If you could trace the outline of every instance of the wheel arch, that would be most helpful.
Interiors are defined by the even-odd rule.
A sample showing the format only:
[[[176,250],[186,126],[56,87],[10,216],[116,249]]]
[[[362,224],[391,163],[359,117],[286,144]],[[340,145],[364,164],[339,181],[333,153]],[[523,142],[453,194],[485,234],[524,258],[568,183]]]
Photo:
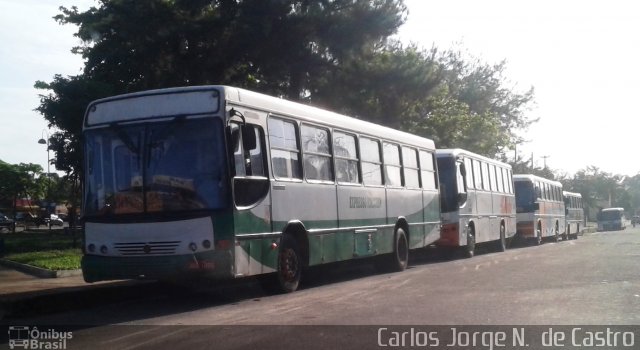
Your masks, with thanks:
[[[301,221],[297,220],[293,220],[286,224],[282,231],[282,236],[288,235],[293,237],[296,241],[301,255],[302,255],[303,264],[305,267],[309,266],[309,245],[308,232],[305,226]]]

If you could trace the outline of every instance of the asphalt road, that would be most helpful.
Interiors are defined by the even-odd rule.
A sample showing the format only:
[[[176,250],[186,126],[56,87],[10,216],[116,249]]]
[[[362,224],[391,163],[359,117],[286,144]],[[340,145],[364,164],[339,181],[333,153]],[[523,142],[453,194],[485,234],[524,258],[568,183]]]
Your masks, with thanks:
[[[378,274],[368,264],[331,266],[313,272],[312,281],[295,293],[271,296],[264,293],[255,282],[231,283],[222,287],[202,286],[193,291],[159,286],[143,297],[77,311],[11,321],[23,325],[48,325],[62,329],[72,324],[75,337],[68,347],[90,345],[95,348],[248,348],[294,348],[304,344],[306,348],[357,348],[376,346],[395,333],[381,328],[409,330],[406,325],[416,325],[420,327],[478,325],[493,329],[490,325],[502,325],[510,335],[512,325],[533,326],[529,330],[537,335],[529,349],[535,348],[540,334],[552,324],[569,332],[577,325],[640,325],[640,227],[623,231],[588,234],[576,240],[510,249],[504,253],[486,252],[470,259],[443,260],[431,250],[414,253],[409,270],[400,273]],[[624,329],[635,332],[634,346],[640,343],[639,326]],[[450,331],[452,327],[439,327],[438,332]],[[440,348],[448,342],[440,338]],[[347,324],[354,327],[334,327]]]

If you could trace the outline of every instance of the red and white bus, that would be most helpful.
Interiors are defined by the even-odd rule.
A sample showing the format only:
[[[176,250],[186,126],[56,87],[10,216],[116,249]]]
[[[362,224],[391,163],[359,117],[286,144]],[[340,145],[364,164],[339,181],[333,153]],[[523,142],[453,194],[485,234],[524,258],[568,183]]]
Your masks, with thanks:
[[[565,207],[562,192],[562,183],[530,174],[522,175],[513,175],[517,210],[517,233],[519,237],[526,239],[533,240],[537,246],[542,243],[545,238],[551,237],[558,241],[560,238],[561,231],[565,226]]]
[[[577,239],[584,221],[584,212],[582,198],[581,194],[571,192],[563,191],[563,194],[565,206],[566,228],[562,238],[566,240],[573,238]]]
[[[440,238],[437,242],[438,246],[455,248],[462,247],[465,254],[469,257],[474,256],[476,244],[487,242],[495,242],[498,250],[503,251],[507,248],[508,242],[516,233],[516,216],[515,199],[512,182],[512,169],[510,165],[461,149],[441,149],[436,151],[439,178],[441,186],[440,192],[442,229]]]

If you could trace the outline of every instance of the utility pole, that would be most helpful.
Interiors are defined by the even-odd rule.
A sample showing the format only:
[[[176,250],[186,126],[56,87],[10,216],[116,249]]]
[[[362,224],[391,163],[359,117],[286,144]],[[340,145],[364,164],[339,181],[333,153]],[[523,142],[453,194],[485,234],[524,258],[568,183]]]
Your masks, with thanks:
[[[546,159],[550,157],[549,155],[544,155],[546,156],[541,156],[542,159],[543,157],[543,162],[545,170],[547,168]]]

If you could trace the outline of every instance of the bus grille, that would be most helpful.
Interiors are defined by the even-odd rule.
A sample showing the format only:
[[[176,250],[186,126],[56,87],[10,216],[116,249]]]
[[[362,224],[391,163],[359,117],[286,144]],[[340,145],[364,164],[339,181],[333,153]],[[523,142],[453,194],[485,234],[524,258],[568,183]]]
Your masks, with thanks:
[[[168,241],[164,242],[144,242],[122,243],[115,243],[114,246],[117,251],[122,255],[133,256],[160,255],[168,255],[175,254],[176,250],[180,243],[180,241]]]

